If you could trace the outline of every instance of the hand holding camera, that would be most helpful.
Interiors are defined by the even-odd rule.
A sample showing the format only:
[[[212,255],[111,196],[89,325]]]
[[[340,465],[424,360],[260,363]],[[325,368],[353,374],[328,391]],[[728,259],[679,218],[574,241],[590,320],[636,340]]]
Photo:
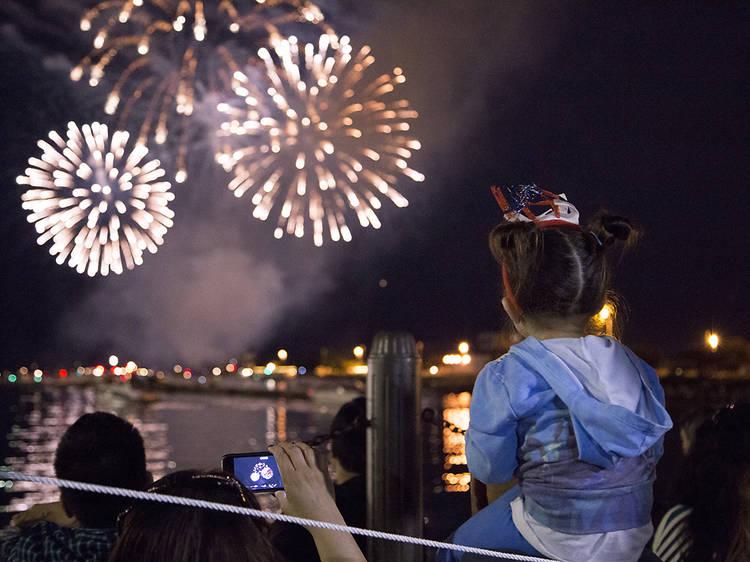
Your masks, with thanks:
[[[283,512],[295,516],[317,519],[339,524],[345,524],[327,487],[324,475],[317,467],[314,450],[304,443],[281,443],[269,448],[275,456],[285,484],[286,493],[277,491],[275,494],[281,503]]]
[[[344,520],[327,488],[324,474],[316,467],[315,452],[305,443],[281,443],[269,448],[276,458],[285,484],[285,497],[280,497],[284,492],[275,492],[282,504],[283,512],[290,515],[345,525]],[[307,527],[315,541],[321,561],[339,560],[366,561],[351,534],[314,527]]]
[[[327,485],[325,476],[317,466],[315,452],[311,447],[303,443],[289,443],[285,442],[269,447],[269,451],[249,453],[225,455],[222,460],[223,469],[234,474],[246,486],[254,491],[273,491],[281,504],[283,512],[289,515],[343,525],[345,522],[335,503]],[[316,545],[321,560],[342,560],[361,561],[365,560],[351,534],[314,527],[308,527]]]

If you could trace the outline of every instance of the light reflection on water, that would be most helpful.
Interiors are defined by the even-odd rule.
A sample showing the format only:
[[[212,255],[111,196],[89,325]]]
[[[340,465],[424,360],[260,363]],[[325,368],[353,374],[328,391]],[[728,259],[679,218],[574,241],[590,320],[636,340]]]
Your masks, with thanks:
[[[1,464],[11,470],[44,476],[54,476],[54,452],[63,433],[82,414],[97,411],[113,412],[129,421],[138,428],[144,440],[148,468],[156,479],[174,470],[193,468],[219,468],[221,456],[226,453],[264,450],[267,444],[286,439],[308,439],[326,431],[339,405],[297,399],[232,396],[203,393],[163,393],[155,400],[140,400],[126,386],[44,386],[22,391],[6,413],[9,430],[5,436],[6,453]],[[3,482],[0,511],[17,512],[39,502],[55,501],[59,495],[55,488],[26,482]],[[342,396],[342,403],[351,397]]]
[[[443,436],[444,470],[443,474],[444,490],[448,492],[468,492],[471,478],[466,466],[465,443],[465,438],[463,434],[455,432],[448,428],[443,428]],[[443,395],[442,400],[443,413],[442,419],[463,430],[468,429],[469,421],[469,407],[472,393],[462,392],[458,394],[450,393]]]

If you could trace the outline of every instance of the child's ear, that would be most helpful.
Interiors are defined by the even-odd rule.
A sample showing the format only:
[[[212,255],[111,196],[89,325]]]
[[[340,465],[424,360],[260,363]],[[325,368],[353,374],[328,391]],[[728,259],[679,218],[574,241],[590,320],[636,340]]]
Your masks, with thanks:
[[[503,297],[501,302],[504,310],[519,333],[523,333],[521,328],[522,318],[511,304],[509,300],[505,297]]]

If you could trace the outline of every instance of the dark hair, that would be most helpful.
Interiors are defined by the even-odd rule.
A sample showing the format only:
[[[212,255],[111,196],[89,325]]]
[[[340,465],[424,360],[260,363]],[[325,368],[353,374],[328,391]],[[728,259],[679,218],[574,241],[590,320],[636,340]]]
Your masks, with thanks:
[[[132,424],[113,414],[97,412],[83,415],[65,431],[57,447],[54,462],[55,474],[59,478],[132,489],[143,489],[150,483],[146,467],[144,444],[140,434]],[[82,492],[64,488],[61,492],[61,499],[66,509],[85,527],[114,527],[117,515],[128,500],[114,496]]]
[[[109,562],[202,562],[262,562],[278,560],[278,554],[267,539],[268,525],[263,519],[213,510],[147,501],[134,503],[121,517],[119,537],[109,558]],[[154,483],[148,490],[157,493],[198,499],[256,509],[260,509],[258,502],[251,492],[231,475],[218,471],[201,472],[194,470],[185,470],[170,474]]]
[[[339,460],[343,468],[353,473],[364,474],[366,470],[366,402],[365,397],[359,397],[342,405],[332,421],[330,430],[333,435],[332,440],[332,455]]]
[[[637,235],[631,223],[625,218],[600,212],[585,230],[566,225],[543,227],[534,222],[504,222],[495,227],[489,237],[491,251],[497,261],[505,267],[513,296],[526,317],[542,322],[547,319],[578,317],[589,318],[600,311],[608,297],[609,271],[606,256],[607,250],[618,240],[632,245]]]
[[[679,417],[677,425],[679,428],[683,449],[687,447],[685,454],[687,458],[694,445],[698,431],[702,429],[705,423],[712,420],[716,414],[716,406],[701,405],[688,411]]]
[[[687,520],[692,543],[685,561],[690,562],[701,562],[706,560],[737,561],[750,559],[750,455],[750,404],[738,404],[726,407],[698,428],[693,447],[687,458],[681,480],[682,484],[681,503],[693,508]]]

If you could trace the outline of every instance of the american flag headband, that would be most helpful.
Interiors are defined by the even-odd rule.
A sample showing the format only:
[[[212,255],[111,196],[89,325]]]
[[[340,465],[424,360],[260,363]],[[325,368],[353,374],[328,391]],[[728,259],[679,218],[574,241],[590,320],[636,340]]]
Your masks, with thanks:
[[[509,222],[535,222],[540,228],[555,227],[568,227],[580,230],[578,209],[569,202],[564,194],[557,194],[540,188],[533,184],[512,186],[492,186],[491,190],[498,204],[503,212],[504,219]],[[506,266],[503,261],[502,266],[502,276],[505,293],[509,303],[519,317],[523,315],[523,311],[517,301],[511,288]],[[538,215],[533,212],[533,207],[544,208]]]

